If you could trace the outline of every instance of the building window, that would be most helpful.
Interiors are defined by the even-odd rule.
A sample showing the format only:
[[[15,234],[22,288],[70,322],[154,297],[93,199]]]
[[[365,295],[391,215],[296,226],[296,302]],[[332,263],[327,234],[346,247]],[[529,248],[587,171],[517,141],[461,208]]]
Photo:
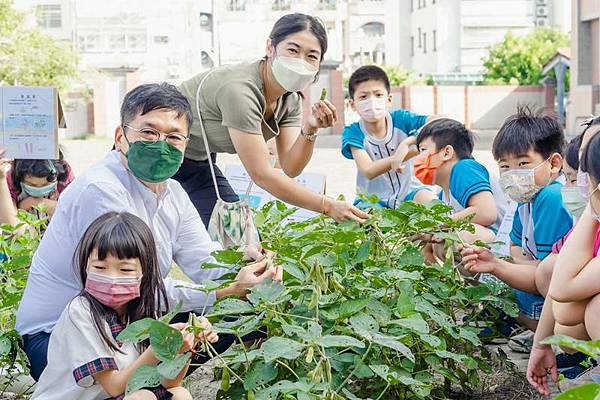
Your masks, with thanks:
[[[418,28],[418,48],[422,48],[422,33],[421,28]]]
[[[200,13],[199,19],[200,23],[200,26],[203,31],[212,31],[213,20],[212,15],[213,14],[207,13]]]
[[[336,8],[336,0],[319,0],[318,5],[318,9],[323,10],[335,10]]]
[[[62,21],[61,4],[47,4],[45,5],[38,5],[36,9],[37,21],[39,27],[44,29],[61,28],[62,26]]]
[[[410,0],[410,11],[413,12],[414,10],[414,0]]]
[[[426,6],[426,0],[422,0],[423,2],[423,6],[421,7],[425,8]]]
[[[415,45],[414,36],[411,36],[410,39],[410,45],[411,51],[410,55],[413,56],[415,55]]]
[[[423,53],[426,54],[427,52],[427,47],[426,32],[423,32]]]
[[[246,7],[246,0],[228,0],[227,6],[227,10],[230,11],[236,11],[234,12],[241,11],[245,11]]]
[[[169,37],[166,35],[162,35],[158,36],[154,36],[154,43],[157,44],[168,44],[169,42]]]
[[[384,36],[385,32],[385,28],[383,23],[377,22],[370,22],[365,24],[361,27],[361,31],[362,29],[364,35],[368,37],[379,37]]]
[[[119,33],[115,34],[112,34],[108,35],[108,49],[112,51],[119,50],[125,50],[126,48],[126,38],[125,34]]]
[[[138,52],[146,52],[146,33],[131,33],[127,35],[127,49]]]
[[[82,52],[97,52],[102,50],[102,37],[98,34],[87,34],[78,36],[78,49]]]
[[[289,11],[291,8],[290,0],[274,0],[272,4],[272,10],[277,11]]]
[[[437,52],[437,31],[435,30],[434,29],[432,33],[433,35],[432,37],[433,41],[433,52]]]

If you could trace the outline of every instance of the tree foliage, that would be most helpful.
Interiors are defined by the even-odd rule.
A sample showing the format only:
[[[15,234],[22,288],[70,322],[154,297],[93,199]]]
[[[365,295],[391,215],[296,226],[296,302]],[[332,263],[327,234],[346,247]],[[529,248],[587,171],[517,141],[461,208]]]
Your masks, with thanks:
[[[537,85],[543,77],[543,67],[561,47],[568,47],[570,43],[569,35],[547,28],[538,28],[524,36],[517,36],[511,32],[507,33],[503,41],[493,46],[490,50],[489,56],[484,61],[485,72],[484,77],[486,83],[490,84],[499,83],[506,84]]]
[[[62,90],[67,88],[70,80],[77,75],[78,56],[69,45],[60,43],[38,29],[32,29],[25,26],[25,14],[13,8],[13,0],[0,0],[0,85],[52,86]]]
[[[411,70],[408,70],[403,67],[399,65],[383,65],[382,68],[386,73],[389,79],[391,87],[401,86],[411,81],[413,73]]]

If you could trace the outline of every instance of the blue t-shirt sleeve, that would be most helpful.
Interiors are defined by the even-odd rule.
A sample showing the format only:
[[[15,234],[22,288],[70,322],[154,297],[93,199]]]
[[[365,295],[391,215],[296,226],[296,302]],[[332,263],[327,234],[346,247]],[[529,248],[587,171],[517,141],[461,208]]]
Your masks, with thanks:
[[[467,208],[469,199],[474,195],[480,192],[485,191],[492,192],[488,170],[483,165],[472,159],[464,159],[456,163],[451,172],[450,185],[450,193],[463,207]]]
[[[519,205],[516,211],[514,216],[512,228],[509,236],[512,243],[517,246],[522,246],[522,240],[523,228],[520,215],[520,209],[525,205]]]
[[[345,127],[342,134],[342,147],[341,149],[342,155],[348,159],[353,159],[351,147],[354,147],[360,149],[364,149],[364,138],[365,136],[360,127],[358,123],[353,124]]]
[[[418,129],[420,129],[426,122],[428,116],[426,115],[416,114],[404,109],[398,109],[391,113],[393,125],[394,127],[399,129],[406,133],[408,136],[416,135]]]
[[[553,244],[566,235],[572,227],[573,221],[571,216],[564,206],[560,189],[562,185],[557,182],[555,182],[542,189],[533,201],[533,211],[534,235],[536,243],[538,259],[542,260],[551,253]]]

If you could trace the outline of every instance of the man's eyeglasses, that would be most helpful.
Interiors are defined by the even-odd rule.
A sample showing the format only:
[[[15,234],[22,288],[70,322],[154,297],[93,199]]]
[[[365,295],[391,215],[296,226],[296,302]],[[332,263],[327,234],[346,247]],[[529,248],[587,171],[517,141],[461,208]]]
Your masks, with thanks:
[[[166,142],[176,147],[180,147],[186,144],[189,139],[188,137],[182,134],[174,132],[172,133],[164,133],[152,128],[148,127],[142,128],[140,129],[132,127],[128,125],[123,125],[124,128],[132,130],[138,133],[140,140],[152,143],[159,141],[163,136]]]

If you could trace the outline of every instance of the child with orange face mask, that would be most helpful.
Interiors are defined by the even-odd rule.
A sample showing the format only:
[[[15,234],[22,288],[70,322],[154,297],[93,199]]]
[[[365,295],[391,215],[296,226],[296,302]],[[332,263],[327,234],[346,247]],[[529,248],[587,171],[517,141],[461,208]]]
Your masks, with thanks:
[[[460,233],[461,239],[466,243],[473,243],[478,240],[485,242],[494,242],[508,204],[495,178],[490,176],[486,168],[471,157],[474,145],[472,133],[460,122],[446,118],[439,118],[429,123],[422,128],[415,142],[422,153],[414,159],[415,176],[425,185],[436,185],[441,188],[438,196],[441,201],[451,206],[453,210],[450,216],[455,220],[471,216],[475,229],[475,233],[465,231]],[[437,243],[435,238],[424,238],[433,242],[426,245],[424,252],[426,259],[433,261],[435,257],[443,259],[445,252],[443,242]],[[459,268],[463,274],[473,275],[466,270]]]
[[[417,138],[417,145],[422,154],[414,160],[415,176],[425,185],[436,185],[442,188],[438,198],[454,208],[452,218],[458,219],[473,215],[473,223],[490,230],[489,234],[479,238],[483,240],[487,236],[493,238],[502,220],[507,202],[505,197],[495,178],[491,177],[485,167],[472,158],[472,153],[474,145],[472,133],[460,122],[446,118],[440,118],[433,121],[424,127]]]

